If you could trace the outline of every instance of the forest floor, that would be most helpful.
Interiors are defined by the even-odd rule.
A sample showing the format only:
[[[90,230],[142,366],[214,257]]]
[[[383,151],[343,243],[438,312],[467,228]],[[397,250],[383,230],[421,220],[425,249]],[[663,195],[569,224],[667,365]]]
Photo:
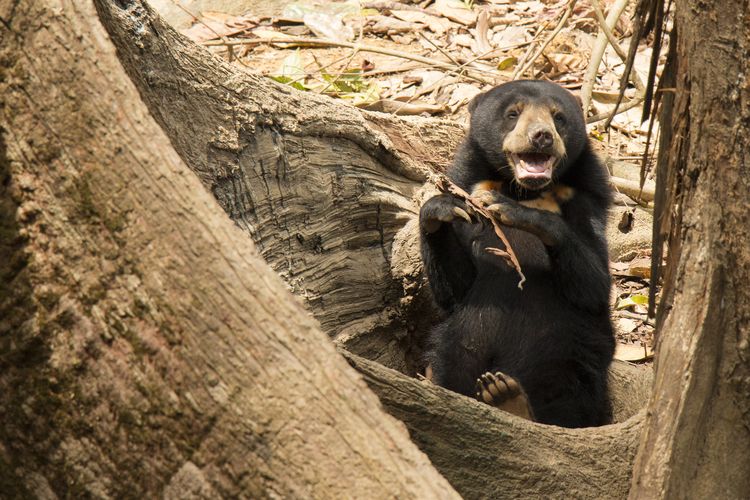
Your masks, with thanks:
[[[467,103],[479,93],[501,83],[520,78],[548,79],[560,84],[590,101],[588,133],[615,178],[640,182],[642,164],[647,186],[653,186],[652,162],[659,124],[654,124],[650,146],[646,143],[650,121],[641,122],[640,93],[631,79],[621,104],[632,108],[616,115],[606,131],[598,117],[608,117],[617,99],[625,63],[608,43],[589,90],[584,83],[601,28],[594,6],[600,5],[605,16],[620,5],[635,4],[616,0],[584,1],[451,0],[347,2],[318,1],[198,0],[150,0],[157,10],[184,34],[244,71],[258,73],[303,91],[324,93],[364,109],[389,113],[433,116],[467,124]],[[618,192],[609,225],[611,268],[615,283],[612,294],[613,315],[618,341],[617,358],[629,361],[648,361],[652,358],[653,322],[646,316],[650,270],[652,206],[637,194]],[[611,31],[626,53],[633,33],[633,5],[627,5]],[[650,40],[643,40],[637,50],[633,68],[642,82],[646,82],[651,58]],[[664,61],[658,61],[658,76]]]

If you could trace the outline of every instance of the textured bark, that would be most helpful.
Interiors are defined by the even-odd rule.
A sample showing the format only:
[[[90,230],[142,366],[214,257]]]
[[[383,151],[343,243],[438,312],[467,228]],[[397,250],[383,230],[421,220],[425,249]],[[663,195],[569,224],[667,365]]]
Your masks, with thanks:
[[[124,9],[111,2],[100,1],[97,5],[127,71],[180,156],[189,165],[237,225],[249,233],[264,258],[306,303],[327,334],[402,370],[407,370],[403,342],[407,330],[423,329],[412,319],[425,317],[411,309],[427,307],[427,300],[411,298],[422,283],[402,274],[392,275],[392,243],[398,230],[418,213],[415,197],[428,171],[446,167],[464,131],[452,122],[416,118],[406,119],[359,111],[322,96],[300,92],[256,75],[240,73],[178,34],[140,2],[128,2]],[[402,301],[406,287],[410,297]]]
[[[660,329],[657,353],[655,388],[635,466],[631,498],[750,498],[750,288],[750,204],[750,90],[746,82],[750,69],[750,26],[747,2],[685,0],[676,4],[676,51],[671,54],[676,80],[675,98],[666,100],[669,114],[662,123],[671,125],[669,150],[662,155],[657,202],[665,209],[656,231],[669,238],[669,257],[658,321]]]
[[[456,497],[454,492],[409,439],[401,423],[381,412],[377,399],[334,349],[319,327],[258,254],[246,234],[236,228],[178,156],[123,71],[91,2],[22,2],[0,1],[0,136],[1,222],[0,270],[0,488],[6,497],[132,498],[239,497],[345,497],[353,491],[364,497]]]
[[[444,475],[464,498],[562,498],[626,498],[629,489],[632,465],[637,447],[644,412],[632,416],[638,409],[643,408],[651,392],[650,370],[643,370],[618,361],[613,365],[611,381],[618,390],[614,391],[616,416],[621,423],[596,429],[570,429],[534,423],[509,414],[424,381],[420,382],[370,361],[348,354],[349,362],[363,374],[368,385],[380,398],[387,411],[406,423],[412,438],[431,459],[436,468]],[[625,393],[620,389],[627,386],[631,389],[624,400],[620,399]]]

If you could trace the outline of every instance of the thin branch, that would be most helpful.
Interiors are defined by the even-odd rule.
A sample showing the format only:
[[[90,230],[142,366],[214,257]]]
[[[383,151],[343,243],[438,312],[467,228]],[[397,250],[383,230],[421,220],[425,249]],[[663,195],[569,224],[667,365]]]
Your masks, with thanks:
[[[590,0],[595,13],[597,20],[609,43],[623,62],[623,63],[627,63],[627,55],[624,50],[620,46],[611,29],[608,25],[600,6],[598,0]],[[640,93],[644,92],[645,86],[639,75],[637,73],[634,67],[631,67],[630,76],[629,74],[631,80]]]
[[[610,176],[610,184],[620,192],[628,196],[637,202],[643,201],[647,203],[653,201],[655,197],[655,187],[653,183],[645,183],[642,187],[639,181],[634,181],[618,177]]]
[[[511,79],[516,80],[520,74],[520,69],[525,66],[526,61],[528,60],[534,48],[534,45],[543,32],[546,25],[540,25],[537,30],[529,44],[529,46],[522,57],[518,61],[516,69]]]
[[[624,105],[619,107],[614,114],[609,111],[601,113],[591,117],[586,118],[586,123],[590,124],[610,118],[616,115],[620,114],[640,105],[644,99],[644,95],[639,95],[634,98]]]
[[[514,80],[524,74],[528,70],[561,30],[572,13],[577,0],[570,0],[566,9],[557,25],[551,34],[547,39],[536,51],[533,56],[528,59],[519,70],[517,70],[513,77]]]
[[[512,267],[516,270],[520,278],[518,285],[518,289],[523,289],[523,285],[526,279],[521,269],[520,263],[506,236],[498,223],[493,216],[482,203],[474,198],[461,188],[453,183],[444,175],[431,176],[432,181],[441,192],[450,194],[465,201],[474,211],[490,221],[493,226],[495,233],[505,246],[505,250],[494,248],[487,248],[486,252],[502,257]]]
[[[328,88],[332,87],[335,83],[339,81],[343,75],[347,70],[352,61],[356,56],[360,52],[358,47],[359,43],[363,38],[363,33],[364,23],[360,27],[358,36],[356,42],[355,47],[352,51],[347,61],[344,65],[342,69],[328,84],[320,93],[324,93]]]
[[[591,97],[595,79],[608,42],[607,37],[602,28],[597,37],[592,53],[591,60],[583,79],[583,83],[580,94],[584,116],[588,113],[591,101]],[[618,0],[612,7],[609,14],[604,23],[612,29],[627,5],[629,0]]]

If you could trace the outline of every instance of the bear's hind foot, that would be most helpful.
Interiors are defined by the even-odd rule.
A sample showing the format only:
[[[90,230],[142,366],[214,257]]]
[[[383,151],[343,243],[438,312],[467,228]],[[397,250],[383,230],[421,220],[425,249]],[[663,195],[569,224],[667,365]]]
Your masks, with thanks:
[[[534,417],[527,396],[519,383],[513,378],[498,371],[493,373],[487,372],[477,379],[477,399],[497,408],[526,419],[534,421]]]

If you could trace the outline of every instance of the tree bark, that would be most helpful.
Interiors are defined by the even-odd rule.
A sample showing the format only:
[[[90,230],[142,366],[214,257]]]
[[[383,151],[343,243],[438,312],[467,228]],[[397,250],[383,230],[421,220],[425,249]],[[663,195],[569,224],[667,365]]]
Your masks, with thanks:
[[[462,396],[425,381],[420,382],[360,357],[344,353],[348,360],[364,377],[367,384],[379,397],[386,410],[406,424],[412,438],[431,459],[435,466],[465,499],[498,498],[518,499],[537,498],[626,498],[629,491],[632,467],[645,410],[633,416],[636,411],[643,408],[651,393],[650,371],[620,362],[614,363],[610,381],[617,388],[628,387],[628,391],[617,390],[614,395],[616,424],[597,429],[571,429],[538,424],[497,411],[487,405]]]
[[[141,2],[128,2],[124,9],[102,0],[96,4],[126,70],[178,153],[238,226],[249,232],[263,257],[305,303],[328,335],[403,371],[415,371],[404,355],[417,336],[406,333],[427,330],[421,319],[436,315],[424,291],[413,230],[396,237],[407,221],[416,217],[421,187],[429,171],[445,169],[464,131],[455,123],[431,119],[392,117],[384,114],[363,112],[311,93],[303,93],[253,74],[242,74],[175,32]],[[395,265],[393,259],[412,262]]]
[[[708,2],[690,0],[675,3],[676,50],[669,55],[676,80],[675,97],[665,96],[667,115],[661,119],[671,141],[664,146],[658,181],[657,209],[662,207],[664,215],[656,229],[658,236],[668,235],[670,253],[658,321],[660,327],[656,361],[655,387],[634,470],[631,498],[750,498],[750,292],[747,284],[750,279],[750,210],[750,119],[750,91],[744,79],[750,70],[750,27],[747,16],[749,2]]]
[[[0,305],[0,487],[8,497],[223,497],[343,497],[355,492],[364,497],[457,497],[453,490],[409,440],[402,424],[381,411],[376,397],[338,355],[319,327],[257,253],[252,242],[232,224],[173,149],[166,135],[151,117],[118,60],[91,2],[0,2],[0,7],[1,204]],[[116,11],[123,2],[99,5]],[[272,130],[256,140],[272,140]]]

